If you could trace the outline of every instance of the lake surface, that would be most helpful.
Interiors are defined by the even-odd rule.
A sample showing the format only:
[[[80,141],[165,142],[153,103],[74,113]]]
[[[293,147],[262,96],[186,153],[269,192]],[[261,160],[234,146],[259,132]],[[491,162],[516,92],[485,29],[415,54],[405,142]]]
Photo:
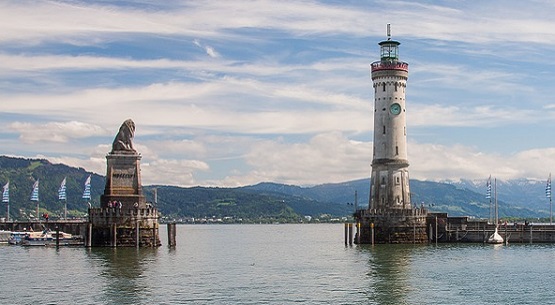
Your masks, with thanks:
[[[273,304],[555,304],[555,245],[537,244],[490,245],[470,244],[344,246],[343,224],[306,224],[302,225],[177,225],[177,248],[168,249],[165,226],[159,232],[164,246],[157,249],[113,248],[60,248],[0,246],[0,293],[3,304]]]

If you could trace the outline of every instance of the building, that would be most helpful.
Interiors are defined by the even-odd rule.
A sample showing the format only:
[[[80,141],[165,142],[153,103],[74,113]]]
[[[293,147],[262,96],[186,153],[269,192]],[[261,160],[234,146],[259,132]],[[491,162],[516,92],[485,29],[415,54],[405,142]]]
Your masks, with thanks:
[[[416,208],[411,204],[407,149],[406,108],[405,94],[408,76],[408,63],[399,60],[399,42],[391,39],[390,29],[388,24],[387,40],[380,42],[380,60],[371,64],[371,73],[374,91],[374,125],[373,154],[369,205],[367,210],[357,210],[354,215],[357,222],[357,236],[354,242],[365,243],[416,243],[427,242],[426,227],[426,210],[422,208]]]

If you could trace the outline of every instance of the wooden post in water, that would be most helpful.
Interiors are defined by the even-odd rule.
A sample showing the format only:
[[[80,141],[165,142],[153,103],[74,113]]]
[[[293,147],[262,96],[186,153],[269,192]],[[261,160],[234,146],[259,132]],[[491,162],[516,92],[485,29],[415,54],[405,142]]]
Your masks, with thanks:
[[[357,222],[357,235],[356,233],[357,239],[357,244],[359,244],[360,246],[361,232],[361,223],[359,222]]]
[[[416,242],[416,223],[417,222],[413,221],[413,244],[417,243]]]
[[[112,247],[116,247],[117,245],[117,224],[112,224],[112,236],[111,245]]]
[[[371,244],[374,245],[374,223],[371,223]]]
[[[176,245],[176,223],[169,223],[167,224],[168,240],[168,246],[171,247],[175,247]]]
[[[437,215],[435,218],[435,243],[437,247],[438,239],[438,224]]]
[[[55,226],[56,238],[56,248],[59,248],[59,237],[60,231],[58,226]]]
[[[533,236],[532,229],[532,225],[530,222],[530,244],[534,243],[533,242]]]
[[[93,246],[92,245],[92,223],[90,223],[88,224],[87,239],[86,246],[89,247]]]
[[[505,223],[505,233],[504,242],[506,246],[508,244],[507,229],[507,223]]]
[[[344,235],[345,245],[349,244],[348,243],[348,223],[344,223]]]
[[[136,247],[138,248],[140,245],[140,236],[139,219],[137,214],[136,227]]]
[[[352,223],[350,223],[348,224],[349,232],[349,245],[352,245],[353,243],[353,227]]]

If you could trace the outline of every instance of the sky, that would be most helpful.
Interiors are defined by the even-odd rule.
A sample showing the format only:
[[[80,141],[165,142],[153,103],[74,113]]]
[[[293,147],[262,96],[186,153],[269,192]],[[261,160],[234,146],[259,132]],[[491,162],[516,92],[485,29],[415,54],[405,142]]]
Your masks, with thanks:
[[[409,170],[412,179],[437,181],[494,177],[501,179],[526,178],[544,180],[555,170],[555,48],[555,2],[545,0],[439,1],[236,1],[161,1],[149,0],[127,1],[45,1],[7,0],[0,2],[0,155],[41,158],[106,175],[106,156],[120,125],[130,117],[136,124],[134,144],[141,156],[142,184],[231,187],[271,182],[306,186],[368,178],[371,172],[373,124],[373,91],[369,64],[379,60],[379,42],[386,39],[386,26],[390,22],[392,38],[400,42],[400,60],[410,63],[406,94]]]

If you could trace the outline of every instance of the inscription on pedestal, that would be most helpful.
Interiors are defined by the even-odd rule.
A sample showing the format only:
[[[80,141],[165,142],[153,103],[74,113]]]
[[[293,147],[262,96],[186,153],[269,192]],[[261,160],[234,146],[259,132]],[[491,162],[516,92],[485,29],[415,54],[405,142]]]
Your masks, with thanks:
[[[135,168],[115,168],[112,170],[111,181],[112,194],[133,194],[138,193],[135,189],[135,183],[136,173]]]

